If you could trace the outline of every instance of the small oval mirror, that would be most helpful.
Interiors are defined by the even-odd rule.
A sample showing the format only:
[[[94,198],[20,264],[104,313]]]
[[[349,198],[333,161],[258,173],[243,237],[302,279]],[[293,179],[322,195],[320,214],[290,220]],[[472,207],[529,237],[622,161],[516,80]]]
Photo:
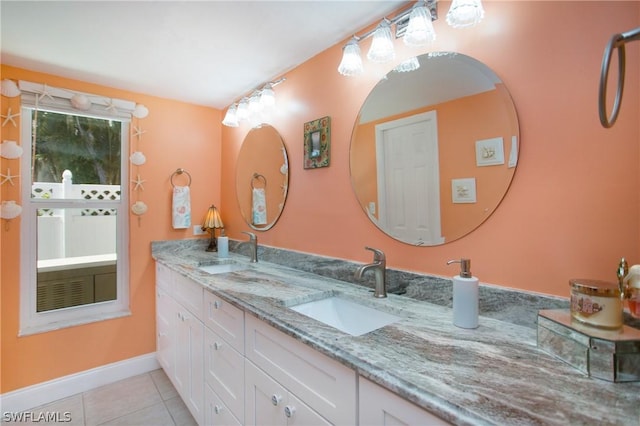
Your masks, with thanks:
[[[288,170],[288,157],[284,143],[278,131],[270,125],[263,124],[260,126],[252,129],[245,138],[239,153],[236,166],[236,194],[241,213],[246,223],[254,230],[265,231],[273,227],[281,215],[287,196],[289,175]]]
[[[472,231],[488,218],[497,207],[509,188],[518,160],[519,128],[514,105],[505,86],[490,68],[469,56],[451,52],[434,52],[418,57],[419,69],[409,72],[391,71],[375,86],[363,104],[353,130],[350,149],[350,169],[352,186],[360,205],[373,223],[390,236],[408,244],[429,246],[443,244],[460,238]]]

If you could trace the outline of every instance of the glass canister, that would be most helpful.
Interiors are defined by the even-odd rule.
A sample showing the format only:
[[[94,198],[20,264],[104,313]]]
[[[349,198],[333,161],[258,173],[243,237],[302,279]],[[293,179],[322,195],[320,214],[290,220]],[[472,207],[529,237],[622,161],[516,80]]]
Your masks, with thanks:
[[[604,281],[587,279],[570,279],[571,299],[571,314],[573,318],[581,322],[592,326],[609,329],[614,329],[622,327],[623,323],[623,306],[619,284]]]

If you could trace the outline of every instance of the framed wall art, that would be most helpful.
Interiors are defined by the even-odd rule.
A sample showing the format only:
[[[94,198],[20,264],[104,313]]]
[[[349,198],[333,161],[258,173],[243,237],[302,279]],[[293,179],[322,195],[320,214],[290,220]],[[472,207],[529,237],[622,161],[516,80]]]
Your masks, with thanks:
[[[329,166],[330,162],[330,118],[328,116],[305,123],[304,128],[304,168],[309,169]]]
[[[504,155],[503,138],[500,137],[490,139],[480,140],[476,142],[476,162],[477,166],[491,166],[504,164]]]

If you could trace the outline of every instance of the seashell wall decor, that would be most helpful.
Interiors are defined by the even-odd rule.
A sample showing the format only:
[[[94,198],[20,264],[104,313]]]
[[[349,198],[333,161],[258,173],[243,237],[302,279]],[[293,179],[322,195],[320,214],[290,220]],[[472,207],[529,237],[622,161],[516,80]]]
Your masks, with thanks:
[[[7,201],[3,201],[0,208],[0,217],[3,219],[10,220],[15,218],[19,216],[22,211],[22,207],[12,200]]]
[[[23,148],[18,145],[16,141],[8,140],[4,140],[2,144],[0,144],[0,155],[4,158],[11,159],[15,159],[20,158],[23,152]]]
[[[21,92],[17,85],[14,81],[7,79],[3,79],[1,83],[1,92],[2,96],[9,97],[14,97],[18,96],[22,93]]]
[[[146,158],[144,154],[139,151],[135,151],[137,152],[133,152],[130,158],[131,163],[138,166],[142,165],[146,162]]]

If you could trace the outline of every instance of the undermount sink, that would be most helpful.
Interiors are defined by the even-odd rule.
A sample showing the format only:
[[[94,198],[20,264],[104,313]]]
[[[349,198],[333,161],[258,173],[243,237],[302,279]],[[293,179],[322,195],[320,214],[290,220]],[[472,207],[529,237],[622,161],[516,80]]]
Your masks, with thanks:
[[[207,273],[212,274],[219,274],[226,273],[248,269],[249,267],[248,265],[229,259],[218,259],[213,263],[199,266],[198,269]]]
[[[401,320],[402,318],[379,310],[356,303],[340,297],[334,296],[289,307],[293,310],[351,335],[358,336],[368,333]]]

